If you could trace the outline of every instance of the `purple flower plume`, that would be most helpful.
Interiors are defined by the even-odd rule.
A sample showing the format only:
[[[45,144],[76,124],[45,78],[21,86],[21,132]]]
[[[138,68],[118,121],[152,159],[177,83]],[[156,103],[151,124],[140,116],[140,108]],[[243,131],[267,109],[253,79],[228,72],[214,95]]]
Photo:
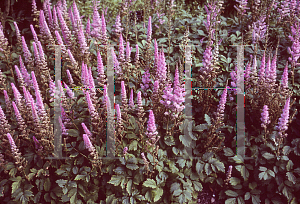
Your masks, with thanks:
[[[261,120],[262,122],[261,127],[265,127],[266,129],[266,125],[270,123],[269,117],[268,106],[266,105],[264,105],[261,115]]]

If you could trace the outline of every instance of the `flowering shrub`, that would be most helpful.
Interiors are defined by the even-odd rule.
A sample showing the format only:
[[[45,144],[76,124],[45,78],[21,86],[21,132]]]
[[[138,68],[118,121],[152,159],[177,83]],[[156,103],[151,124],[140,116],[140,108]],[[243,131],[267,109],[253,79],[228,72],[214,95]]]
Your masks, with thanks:
[[[173,0],[167,2],[165,9],[160,1],[144,1],[142,26],[130,20],[131,9],[138,8],[136,1],[121,1],[119,12],[112,12],[103,4],[93,1],[90,16],[82,16],[81,7],[75,2],[58,1],[55,5],[48,0],[44,1],[43,8],[38,8],[34,0],[32,6],[35,23],[29,27],[33,37],[29,43],[20,33],[16,21],[14,23],[18,44],[22,49],[16,50],[11,47],[0,24],[0,102],[0,196],[4,203],[196,203],[198,195],[205,188],[213,188],[217,196],[210,202],[231,203],[295,203],[300,202],[300,167],[297,162],[300,156],[299,119],[297,111],[299,96],[299,31],[300,1],[291,1],[287,4],[272,0],[270,5],[257,0],[250,1],[238,0],[235,5],[237,17],[225,17],[221,15],[224,2],[211,1],[199,10],[200,16],[192,17],[184,11],[179,14],[187,18],[173,21],[176,6]],[[239,103],[233,99],[240,97],[243,78],[245,91],[245,156],[235,153],[238,129],[236,108]],[[247,40],[254,46],[244,50],[247,65],[241,69],[233,63],[232,58],[238,58],[235,48],[229,44],[243,44]],[[188,72],[183,69],[190,66],[189,57],[184,55],[188,41],[197,44],[197,48],[192,46],[192,96],[187,91]],[[61,46],[61,80],[54,81],[53,57],[57,57],[55,44]],[[115,100],[111,98],[109,79],[109,63],[115,71]],[[187,117],[186,98],[192,98],[193,115],[190,121]],[[178,29],[186,23],[190,26],[184,31]],[[116,108],[116,121],[111,124],[115,117],[112,107]],[[52,125],[57,118],[59,127]],[[61,104],[56,103],[59,92]],[[59,108],[61,115],[54,115]],[[61,133],[59,138],[55,138],[57,132]],[[275,13],[280,15],[278,23]],[[278,39],[272,39],[278,33]],[[116,14],[112,20],[112,13]]]

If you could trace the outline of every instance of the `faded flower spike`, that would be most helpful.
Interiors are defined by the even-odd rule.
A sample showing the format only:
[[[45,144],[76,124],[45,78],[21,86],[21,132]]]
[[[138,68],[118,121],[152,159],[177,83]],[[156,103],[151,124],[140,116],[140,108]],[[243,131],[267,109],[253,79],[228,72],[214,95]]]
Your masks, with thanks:
[[[266,125],[270,123],[269,117],[268,106],[266,105],[264,105],[261,115],[261,120],[262,122],[261,127],[265,127],[266,129]]]

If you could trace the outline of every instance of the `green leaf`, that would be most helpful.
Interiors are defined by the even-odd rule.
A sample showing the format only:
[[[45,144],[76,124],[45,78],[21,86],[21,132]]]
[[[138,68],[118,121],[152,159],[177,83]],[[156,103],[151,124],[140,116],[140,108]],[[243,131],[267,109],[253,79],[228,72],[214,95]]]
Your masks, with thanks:
[[[171,183],[171,187],[170,190],[172,194],[175,190],[180,189],[180,184],[176,182],[172,184]]]
[[[252,203],[255,204],[260,204],[261,200],[260,199],[257,195],[251,195],[252,199]]]
[[[236,198],[229,198],[231,199],[227,199],[225,202],[225,204],[236,204],[237,202],[236,203]]]
[[[191,200],[192,198],[192,194],[189,190],[185,190],[184,189],[183,194],[187,200]]]
[[[252,190],[256,188],[257,187],[257,183],[255,182],[251,183],[249,183],[249,188]]]
[[[171,136],[168,136],[164,137],[165,144],[169,146],[175,145],[175,142],[173,137]]]
[[[65,170],[57,169],[56,172],[59,176],[60,175],[66,172]]]
[[[180,189],[176,189],[173,193],[173,196],[179,196],[182,192],[183,191],[179,188]]]
[[[123,174],[127,171],[126,170],[122,165],[121,167],[118,167],[112,171],[116,172],[118,174]]]
[[[207,175],[209,175],[213,172],[212,171],[211,167],[209,163],[206,163],[205,166],[205,171]]]
[[[180,135],[179,138],[183,145],[187,147],[190,147],[192,140],[190,136],[186,135]]]
[[[196,165],[196,170],[198,174],[202,173],[203,169],[205,164],[204,163],[200,163],[199,160]]]
[[[73,180],[85,180],[83,179],[87,176],[85,175],[76,175],[75,179]]]
[[[177,162],[181,168],[184,168],[186,161],[185,159],[178,159]]]
[[[131,195],[132,189],[132,180],[129,180],[127,184],[126,189],[129,195]]]
[[[225,156],[233,156],[234,154],[234,153],[231,148],[226,147],[226,148],[223,149],[223,150],[225,154]]]
[[[19,189],[21,182],[22,181],[15,181],[17,182],[13,182],[12,185],[12,189],[11,193],[13,194],[17,189]]]
[[[136,151],[137,149],[138,142],[135,140],[133,140],[129,146],[129,150],[133,150]]]
[[[294,164],[293,163],[290,159],[287,163],[286,167],[287,171],[290,171],[293,167]]]
[[[198,34],[204,36],[205,36],[204,32],[202,31],[204,30],[197,30]]]
[[[138,163],[137,158],[133,155],[128,153],[127,156],[130,157],[127,161],[127,163],[131,163],[136,164]]]
[[[286,174],[288,178],[288,180],[292,182],[294,184],[296,184],[296,178],[292,172],[287,172]]]
[[[222,172],[225,172],[225,167],[223,163],[217,160],[216,159],[213,163],[215,167],[217,167],[218,170]]]
[[[202,124],[198,125],[194,127],[194,131],[201,132],[207,129],[209,127],[205,124]]]
[[[282,150],[283,151],[283,155],[288,155],[291,151],[291,147],[289,146],[284,146]]]
[[[195,191],[202,191],[203,187],[201,183],[197,181],[193,181]]]
[[[236,192],[231,190],[227,190],[226,192],[225,190],[225,194],[231,197],[237,197],[238,196],[238,192],[237,194]]]
[[[245,166],[238,165],[234,167],[241,173],[241,174],[245,181],[247,180],[249,176],[249,172],[245,167]]]
[[[211,126],[211,121],[210,117],[206,114],[205,115],[205,120],[208,125]]]
[[[266,169],[268,168],[260,166],[259,169],[259,170],[264,172],[268,170]]]
[[[79,137],[79,131],[75,129],[72,129],[68,130],[68,135],[71,136],[75,137]]]
[[[112,204],[114,199],[115,199],[115,194],[113,194],[106,197],[106,203],[108,204]]]
[[[72,170],[74,174],[77,174],[78,172],[78,167],[75,166],[75,168],[74,166]]]
[[[179,151],[176,147],[173,147],[172,150],[175,155],[178,155]]]
[[[49,191],[51,186],[51,183],[49,178],[46,178],[46,180],[44,184],[44,189],[45,191]]]
[[[236,163],[241,164],[239,163],[244,163],[244,160],[242,156],[240,155],[234,155],[236,156],[232,157],[234,161],[235,160]]]
[[[152,179],[149,179],[149,178],[142,184],[146,187],[155,188],[157,188],[156,182]]]
[[[269,175],[275,178],[275,173],[271,170],[269,170],[267,171]]]
[[[262,156],[268,160],[275,158],[275,155],[274,155],[270,153],[267,152],[262,155]]]
[[[139,166],[135,164],[133,164],[127,163],[126,166],[128,169],[135,170],[139,168]]]
[[[156,201],[160,200],[161,196],[162,198],[163,192],[164,192],[162,188],[158,188],[152,191],[154,194],[154,202],[158,202]]]
[[[250,198],[250,194],[251,196],[250,192],[246,192],[245,196],[245,200],[249,200]]]
[[[119,175],[113,175],[111,179],[108,183],[115,185],[113,186],[118,186],[121,182],[124,177]]]
[[[236,185],[240,184],[240,179],[236,177],[231,177],[230,180],[230,182],[232,186],[236,186]]]

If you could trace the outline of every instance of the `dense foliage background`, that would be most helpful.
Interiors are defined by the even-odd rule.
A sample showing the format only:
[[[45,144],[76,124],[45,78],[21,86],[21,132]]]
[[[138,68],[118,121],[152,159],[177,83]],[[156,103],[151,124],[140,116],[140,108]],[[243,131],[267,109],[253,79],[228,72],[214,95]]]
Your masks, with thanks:
[[[178,203],[199,203],[199,192],[212,188],[215,199],[208,201],[214,203],[300,203],[300,181],[300,118],[298,114],[300,98],[300,70],[299,66],[300,46],[300,0],[277,1],[273,0],[225,1],[150,1],[146,0],[126,1],[101,1],[96,9],[95,1],[36,1],[36,11],[31,1],[7,0],[1,5],[0,62],[0,196],[3,203]],[[62,100],[63,156],[69,159],[51,159],[55,146],[53,138],[54,104],[53,100],[54,58],[54,49],[45,45],[53,43],[61,44],[58,34],[69,51],[62,52],[62,82],[66,92]],[[107,52],[109,43],[115,45],[114,49],[117,54],[113,60],[115,69],[121,68],[124,73],[115,75],[115,99],[116,119],[115,134],[117,159],[106,158],[106,119],[109,114],[106,90],[99,88],[94,92],[86,87],[105,87],[107,78],[102,75],[101,67],[107,76]],[[241,43],[254,45],[245,47],[244,53],[245,69],[244,73],[245,93],[245,157],[236,153],[236,119],[237,93],[235,89],[239,81],[239,74],[236,69],[237,48],[232,45]],[[185,113],[179,107],[184,96],[179,94],[179,87],[184,87],[185,45],[192,44],[192,73],[193,89],[192,93],[193,121],[185,120]],[[66,26],[59,16],[57,26],[50,20],[48,10],[53,13],[54,4],[60,10]],[[83,30],[71,20],[69,7],[74,18],[78,20],[77,9],[80,13]],[[118,13],[121,20],[122,41],[115,25]],[[106,25],[97,25],[97,12],[102,22],[104,18]],[[172,101],[173,108],[163,104],[159,100]],[[187,156],[186,147],[192,147],[192,159]],[[168,82],[174,90],[168,93]],[[170,117],[174,112],[179,114],[177,118]],[[71,73],[74,81],[70,80],[67,70]],[[203,90],[195,87],[220,89]],[[124,49],[128,42],[132,49]],[[86,91],[76,89],[74,87],[84,87]],[[32,27],[38,35],[36,40]],[[36,107],[38,117],[33,115]],[[156,90],[155,80],[160,85]],[[45,24],[50,28],[48,33]]]

